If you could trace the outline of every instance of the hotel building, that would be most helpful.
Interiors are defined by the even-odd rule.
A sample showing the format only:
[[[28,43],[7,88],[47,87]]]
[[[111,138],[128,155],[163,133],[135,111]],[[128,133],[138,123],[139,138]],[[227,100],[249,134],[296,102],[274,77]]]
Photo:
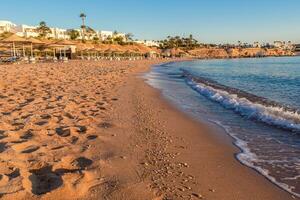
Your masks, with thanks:
[[[5,21],[4,20],[0,21],[0,34],[6,32],[12,32],[12,31],[16,26],[16,25],[9,21]]]
[[[0,21],[0,34],[6,32],[11,32],[16,34],[19,36],[28,38],[29,37],[38,37],[39,35],[38,31],[37,30],[38,26],[33,26],[27,25],[21,24],[23,25],[16,25],[10,21],[6,21],[2,20],[4,21]],[[92,40],[96,37],[103,41],[110,37],[112,38],[115,37],[121,37],[126,38],[124,33],[119,33],[115,34],[111,31],[95,31],[95,33],[93,33],[85,34],[85,39],[88,40]],[[67,29],[57,28],[52,28],[50,27],[51,32],[47,36],[48,38],[59,39],[70,39],[70,36],[68,35],[68,31]],[[79,36],[78,39],[83,39],[83,34],[82,29],[74,29],[79,32]]]

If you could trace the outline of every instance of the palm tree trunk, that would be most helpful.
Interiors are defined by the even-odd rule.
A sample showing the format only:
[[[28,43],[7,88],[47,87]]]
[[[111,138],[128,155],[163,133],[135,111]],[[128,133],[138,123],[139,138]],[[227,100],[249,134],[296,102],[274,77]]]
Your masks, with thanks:
[[[82,18],[82,25],[83,23],[82,33],[83,37],[82,35],[83,38],[81,39],[85,40],[85,20],[86,19]]]

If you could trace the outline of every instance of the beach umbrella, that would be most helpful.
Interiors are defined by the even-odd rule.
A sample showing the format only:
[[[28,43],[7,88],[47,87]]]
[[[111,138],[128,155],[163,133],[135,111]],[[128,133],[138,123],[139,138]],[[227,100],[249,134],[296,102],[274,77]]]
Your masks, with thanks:
[[[31,57],[33,57],[33,44],[43,44],[45,43],[37,39],[30,37],[31,38],[27,38],[26,41],[31,44],[31,48],[30,46],[31,52]]]
[[[76,45],[76,44],[68,40],[60,40],[54,43],[51,44],[54,44],[66,46]]]
[[[14,34],[2,40],[1,42],[6,43],[12,43],[12,51],[13,57],[16,57],[16,53],[15,44],[18,43],[27,43],[26,39],[25,39]]]
[[[44,50],[43,48],[41,52],[44,52],[46,57],[47,57],[48,54],[47,53],[51,52],[49,53],[53,52],[53,50],[49,48],[45,48]]]
[[[66,40],[60,40],[58,41],[53,43],[48,46],[59,47],[60,53],[60,57],[62,57],[62,49],[63,51],[64,57],[66,57],[66,52],[67,46],[75,46],[76,44],[70,41]]]

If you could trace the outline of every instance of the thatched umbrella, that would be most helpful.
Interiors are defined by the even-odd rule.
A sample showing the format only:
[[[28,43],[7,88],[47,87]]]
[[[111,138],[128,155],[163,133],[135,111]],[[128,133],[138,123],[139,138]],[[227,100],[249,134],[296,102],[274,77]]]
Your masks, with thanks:
[[[18,43],[27,43],[27,40],[14,34],[2,40],[1,42],[6,43],[12,43],[12,47],[13,49],[12,51],[13,57],[16,57],[16,53],[15,44]]]
[[[33,57],[33,44],[41,44],[39,45],[44,44],[45,44],[45,43],[37,39],[31,37],[29,38],[28,38],[25,40],[31,44],[31,57]]]
[[[89,51],[93,49],[94,47],[94,45],[87,43],[80,43],[76,44],[76,49],[81,52],[81,56],[83,59],[83,52],[87,52],[89,55]]]
[[[64,57],[66,57],[66,46],[72,46],[74,45],[75,47],[75,43],[72,42],[67,40],[60,40],[58,41],[48,45],[48,47],[60,48],[59,49],[60,53],[60,57],[62,57],[62,48],[64,51]]]

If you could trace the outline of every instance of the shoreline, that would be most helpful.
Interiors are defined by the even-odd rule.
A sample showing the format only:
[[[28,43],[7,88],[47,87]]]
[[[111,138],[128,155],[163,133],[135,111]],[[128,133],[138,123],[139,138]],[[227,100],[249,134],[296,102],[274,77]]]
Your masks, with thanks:
[[[255,184],[269,185],[271,190],[273,190],[272,187],[275,187],[271,194],[270,199],[292,199],[297,198],[290,193],[286,191],[263,175],[257,170],[250,167],[243,163],[237,158],[237,154],[243,151],[234,143],[235,139],[227,133],[225,129],[221,126],[212,122],[204,122],[194,118],[194,117],[190,116],[182,111],[170,102],[162,95],[160,91],[156,91],[158,89],[150,87],[150,88],[158,93],[157,95],[162,104],[167,104],[168,109],[175,110],[171,112],[176,112],[177,114],[182,116],[185,120],[189,120],[193,122],[195,126],[201,125],[199,128],[204,126],[210,133],[202,135],[202,140],[204,136],[205,137],[209,138],[210,142],[217,143],[215,144],[228,146],[225,149],[229,148],[229,151],[225,153],[231,155],[232,159],[227,156],[227,160],[233,160],[229,162],[237,162],[241,169],[234,171],[239,171],[239,173],[244,173],[242,168],[246,168],[245,171],[249,170],[246,175],[256,176],[257,180],[254,180]],[[256,185],[253,189],[257,192],[261,192],[261,195],[265,195],[264,192],[269,193],[264,191],[259,191],[260,186]],[[249,197],[249,199],[268,199],[267,196],[258,196],[256,197]],[[282,198],[274,194],[278,192],[282,194]],[[227,199],[222,195],[215,199]],[[243,199],[248,199],[243,197],[239,197]],[[218,131],[218,133],[215,132]],[[230,197],[227,198],[230,199]],[[269,186],[268,189],[269,191]]]
[[[290,194],[277,187],[255,171],[241,164],[233,155],[239,151],[232,143],[232,139],[227,135],[218,134],[215,129],[204,123],[197,121],[179,110],[167,101],[160,92],[147,84],[139,75],[150,70],[153,65],[160,64],[163,60],[151,60],[153,61],[87,62],[77,61],[69,63],[0,66],[0,71],[5,70],[0,87],[12,99],[29,99],[24,93],[28,90],[31,98],[21,110],[22,115],[31,112],[37,117],[45,107],[49,116],[43,115],[43,123],[30,117],[21,128],[22,121],[9,125],[11,120],[7,110],[2,117],[8,124],[0,124],[1,135],[6,136],[0,140],[2,145],[0,168],[0,191],[3,199],[41,199],[45,200],[76,199],[125,199],[132,200],[147,199],[152,200],[175,199],[191,199],[254,200],[258,199],[271,200],[294,199]],[[32,131],[32,135],[26,135],[27,139],[17,140],[17,136],[22,134],[27,127]],[[17,125],[20,130],[14,130],[10,127]],[[12,102],[1,98],[3,104]],[[19,174],[14,174],[16,168]],[[67,125],[69,131],[64,130]],[[40,91],[41,87],[46,94]],[[58,125],[64,128],[57,129]]]

